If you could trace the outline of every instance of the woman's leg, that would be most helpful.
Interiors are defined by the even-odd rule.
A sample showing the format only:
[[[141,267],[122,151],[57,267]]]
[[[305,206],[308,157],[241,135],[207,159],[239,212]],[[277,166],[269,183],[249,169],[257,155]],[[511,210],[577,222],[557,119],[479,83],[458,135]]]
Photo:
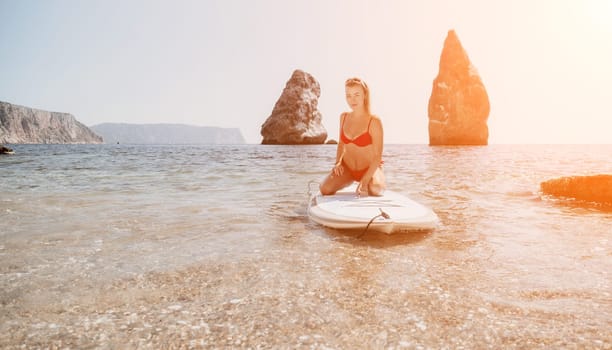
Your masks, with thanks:
[[[385,178],[382,167],[378,167],[374,173],[368,185],[368,189],[369,195],[376,196],[381,196],[384,192],[386,188],[386,183]]]
[[[354,181],[349,170],[342,164],[343,170],[341,175],[334,175],[333,171],[329,173],[320,186],[320,190],[321,194],[326,195],[333,195],[339,190],[353,183]]]

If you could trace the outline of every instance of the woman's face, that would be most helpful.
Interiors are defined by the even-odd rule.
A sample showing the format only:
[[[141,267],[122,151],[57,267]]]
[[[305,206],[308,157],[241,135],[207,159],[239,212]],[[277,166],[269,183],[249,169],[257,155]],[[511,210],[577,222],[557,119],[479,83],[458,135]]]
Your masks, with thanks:
[[[360,85],[356,85],[345,86],[346,98],[347,103],[353,111],[357,109],[362,109],[364,106],[365,94],[364,90]]]

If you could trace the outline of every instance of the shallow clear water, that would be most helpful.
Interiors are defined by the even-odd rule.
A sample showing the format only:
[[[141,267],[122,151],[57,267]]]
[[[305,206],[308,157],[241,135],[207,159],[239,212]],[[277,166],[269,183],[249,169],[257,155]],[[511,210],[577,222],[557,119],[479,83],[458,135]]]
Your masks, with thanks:
[[[310,222],[306,214],[308,181],[321,180],[334,161],[335,146],[275,146],[13,145],[16,155],[0,157],[0,330],[0,347],[43,344],[101,347],[182,344],[191,346],[348,348],[365,344],[375,348],[546,347],[577,347],[610,348],[612,340],[612,213],[609,209],[540,197],[539,182],[561,176],[612,173],[612,145],[492,145],[485,147],[430,147],[423,145],[387,145],[384,154],[388,187],[433,208],[442,221],[437,230],[389,236],[372,232],[357,240],[350,233],[327,229]],[[157,333],[148,331],[146,319],[159,316]],[[197,296],[176,299],[188,287]],[[140,321],[143,327],[121,328],[119,324],[135,325]],[[183,324],[171,317],[180,310]],[[81,327],[96,318],[98,326]],[[176,329],[188,328],[186,335]]]

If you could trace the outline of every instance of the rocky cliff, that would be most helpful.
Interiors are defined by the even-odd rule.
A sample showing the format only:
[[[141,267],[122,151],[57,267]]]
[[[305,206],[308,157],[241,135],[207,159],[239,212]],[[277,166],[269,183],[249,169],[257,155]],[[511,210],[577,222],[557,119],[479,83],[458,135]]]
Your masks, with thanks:
[[[327,132],[322,123],[322,116],[317,107],[320,94],[320,86],[313,76],[300,70],[295,70],[276,103],[271,114],[261,127],[262,144],[323,144],[327,137]]]
[[[429,122],[429,135],[430,145],[487,145],[489,133],[487,124],[490,108],[488,94],[476,69],[471,63],[454,30],[450,30],[445,41],[439,64],[439,72],[434,81],[428,108]]]
[[[102,143],[103,139],[81,123],[77,121],[73,115],[65,113],[52,112],[20,106],[0,101],[0,143],[13,144],[79,144]]]
[[[134,124],[112,123],[105,123],[97,125],[91,127],[94,131],[102,136],[106,143],[149,144],[243,144],[245,141],[239,129],[235,128],[228,128],[206,127],[178,124]]]

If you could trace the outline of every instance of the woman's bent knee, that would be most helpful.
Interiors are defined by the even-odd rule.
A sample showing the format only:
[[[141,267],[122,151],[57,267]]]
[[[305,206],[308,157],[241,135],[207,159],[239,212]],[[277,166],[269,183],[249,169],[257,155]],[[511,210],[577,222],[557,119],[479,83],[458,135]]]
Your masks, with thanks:
[[[381,196],[384,194],[385,188],[383,185],[377,184],[371,184],[368,189],[369,190],[369,194],[373,196]]]
[[[333,195],[336,191],[327,184],[323,183],[325,184],[320,185],[319,189],[322,195]]]

